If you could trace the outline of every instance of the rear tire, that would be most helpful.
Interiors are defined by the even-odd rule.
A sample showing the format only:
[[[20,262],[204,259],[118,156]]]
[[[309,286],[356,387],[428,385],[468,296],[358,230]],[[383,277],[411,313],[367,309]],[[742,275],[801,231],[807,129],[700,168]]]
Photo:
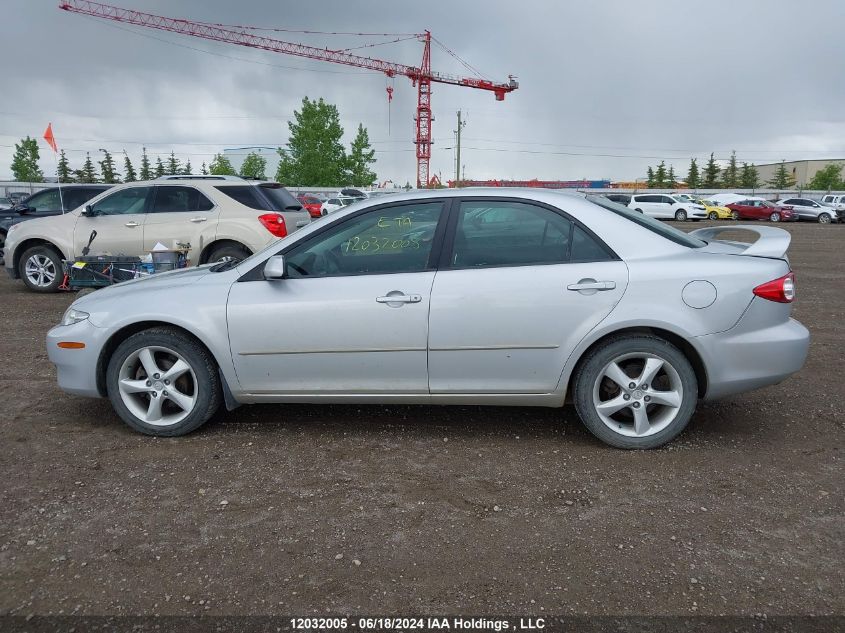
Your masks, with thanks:
[[[42,293],[48,293],[57,292],[63,278],[64,274],[61,256],[51,246],[39,245],[27,249],[21,257],[18,267],[18,273],[27,288],[32,291]]]
[[[734,221],[738,221],[740,219],[740,215],[739,212],[735,211],[732,211],[731,216]]]
[[[579,364],[574,382],[574,401],[577,412],[585,425],[597,438],[614,447],[626,449],[649,449],[664,445],[683,431],[694,413],[698,396],[698,384],[693,368],[682,352],[663,339],[646,335],[632,335],[608,340],[590,352]]]
[[[682,222],[687,220],[687,214],[685,210],[681,209],[675,212],[675,220],[678,221]]]
[[[213,248],[208,257],[207,261],[210,263],[220,263],[231,260],[240,261],[247,258],[252,254],[247,248],[237,244],[226,244]]]
[[[217,365],[208,351],[194,339],[178,331],[168,328],[152,328],[132,335],[119,345],[109,360],[106,375],[106,381],[108,396],[116,412],[129,427],[143,434],[165,437],[181,436],[197,429],[212,417],[219,407],[221,400],[221,386]]]
[[[775,212],[773,212],[770,216],[770,218],[769,218],[771,222],[779,222],[781,218],[779,213]]]

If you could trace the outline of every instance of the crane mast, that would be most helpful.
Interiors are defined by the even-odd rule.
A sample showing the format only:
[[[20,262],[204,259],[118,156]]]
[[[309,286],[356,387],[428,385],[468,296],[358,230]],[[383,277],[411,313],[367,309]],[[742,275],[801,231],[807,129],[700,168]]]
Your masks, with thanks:
[[[417,89],[418,95],[417,111],[415,119],[416,128],[417,188],[428,187],[432,140],[431,84],[438,83],[460,86],[493,92],[497,101],[503,100],[506,94],[518,88],[518,84],[512,76],[505,82],[498,83],[484,79],[443,74],[431,70],[431,34],[428,30],[416,36],[423,44],[423,59],[419,67],[353,54],[345,50],[324,49],[255,34],[243,28],[206,23],[184,19],[166,17],[118,7],[89,0],[61,0],[58,7],[66,11],[164,31],[316,60],[346,65],[382,73],[388,77],[407,76]]]

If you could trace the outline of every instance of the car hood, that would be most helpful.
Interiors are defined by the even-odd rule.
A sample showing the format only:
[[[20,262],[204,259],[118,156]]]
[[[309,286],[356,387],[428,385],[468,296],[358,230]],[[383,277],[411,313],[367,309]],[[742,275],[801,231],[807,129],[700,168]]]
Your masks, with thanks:
[[[111,301],[118,300],[124,296],[131,295],[136,301],[138,293],[158,293],[164,290],[186,286],[195,283],[210,273],[211,264],[199,267],[195,267],[155,274],[147,277],[127,281],[103,288],[79,298],[73,304],[74,308],[87,311],[101,301]]]

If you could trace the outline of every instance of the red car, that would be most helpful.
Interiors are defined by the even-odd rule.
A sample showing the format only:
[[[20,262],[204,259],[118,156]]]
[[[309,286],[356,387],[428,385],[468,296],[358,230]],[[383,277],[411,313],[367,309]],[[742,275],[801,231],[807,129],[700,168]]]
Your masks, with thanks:
[[[772,222],[787,221],[796,221],[799,219],[797,214],[788,206],[778,206],[768,201],[755,199],[747,199],[724,205],[730,209],[734,220],[746,219],[761,220],[768,220]]]
[[[321,209],[322,201],[318,198],[312,195],[304,194],[296,197],[298,200],[309,213],[313,219],[321,217]]]

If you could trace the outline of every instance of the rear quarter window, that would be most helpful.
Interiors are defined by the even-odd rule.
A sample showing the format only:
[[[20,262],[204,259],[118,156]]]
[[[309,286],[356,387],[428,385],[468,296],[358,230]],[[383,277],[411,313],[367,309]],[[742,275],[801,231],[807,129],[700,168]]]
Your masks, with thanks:
[[[677,244],[690,248],[700,248],[706,245],[704,241],[691,237],[685,233],[646,215],[633,211],[627,207],[598,196],[588,195],[586,199],[594,204],[618,215]]]
[[[255,188],[250,185],[239,185],[235,186],[217,186],[216,189],[230,198],[249,208],[257,210],[268,211],[274,210],[269,203],[257,194]]]

